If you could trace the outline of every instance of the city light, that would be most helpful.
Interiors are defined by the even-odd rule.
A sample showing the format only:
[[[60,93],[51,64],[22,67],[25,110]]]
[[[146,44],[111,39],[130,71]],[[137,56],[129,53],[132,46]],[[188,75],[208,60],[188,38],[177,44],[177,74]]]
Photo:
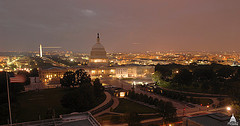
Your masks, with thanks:
[[[1,112],[0,125],[69,125],[73,124],[80,125],[91,124],[95,126],[108,125],[130,125],[134,123],[140,125],[162,125],[166,126],[195,125],[238,125],[238,113],[238,107],[239,99],[230,99],[230,96],[239,96],[238,87],[240,76],[240,57],[239,42],[240,36],[237,36],[240,27],[237,22],[240,22],[240,18],[236,12],[240,12],[240,1],[228,2],[198,2],[192,1],[175,3],[166,1],[123,2],[109,1],[92,1],[80,6],[78,1],[64,2],[57,2],[28,1],[29,5],[22,2],[17,3],[11,2],[4,2],[0,12],[1,14],[0,33],[4,33],[0,38],[1,43],[0,56],[0,95],[2,99],[0,104]],[[141,121],[143,115],[137,113],[148,113],[147,120]],[[116,112],[113,118],[105,118],[111,112]],[[49,47],[48,44],[63,46],[61,47]],[[104,32],[100,37],[100,33],[93,34],[93,32]],[[154,108],[159,108],[159,111],[154,111]],[[210,19],[208,22],[202,19]],[[25,20],[21,19],[22,14]]]
[[[125,92],[120,92],[120,97],[125,97]]]
[[[110,72],[113,73],[114,71],[114,69],[111,69]]]
[[[226,106],[227,111],[230,111],[231,109],[232,108],[228,106],[227,108]]]

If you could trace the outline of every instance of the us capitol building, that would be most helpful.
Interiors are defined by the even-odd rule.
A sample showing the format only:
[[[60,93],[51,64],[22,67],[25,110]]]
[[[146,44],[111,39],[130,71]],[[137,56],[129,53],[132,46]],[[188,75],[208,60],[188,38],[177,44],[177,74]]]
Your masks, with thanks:
[[[46,84],[59,84],[60,82],[60,78],[62,78],[65,72],[69,71],[73,71],[74,72],[79,69],[83,69],[92,76],[90,77],[93,78],[142,78],[151,77],[151,76],[154,72],[155,67],[153,66],[133,65],[125,65],[109,66],[108,58],[104,47],[100,42],[99,32],[97,35],[97,42],[94,44],[90,53],[89,64],[84,66],[72,67],[54,67],[46,69],[41,69],[39,72],[39,76],[41,81]]]

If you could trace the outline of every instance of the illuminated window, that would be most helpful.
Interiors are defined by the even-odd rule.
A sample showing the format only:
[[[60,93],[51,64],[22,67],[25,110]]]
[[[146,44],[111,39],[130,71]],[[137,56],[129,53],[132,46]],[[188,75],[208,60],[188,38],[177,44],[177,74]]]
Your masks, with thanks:
[[[115,73],[113,72],[116,70],[112,69],[110,71],[111,73]]]
[[[99,63],[103,62],[107,62],[106,59],[94,59],[90,61],[92,62]]]
[[[125,97],[125,92],[120,92],[120,97]]]

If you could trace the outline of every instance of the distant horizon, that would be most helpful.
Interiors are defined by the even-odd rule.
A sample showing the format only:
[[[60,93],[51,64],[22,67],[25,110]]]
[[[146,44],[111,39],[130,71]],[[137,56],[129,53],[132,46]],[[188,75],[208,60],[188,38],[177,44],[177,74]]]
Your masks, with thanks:
[[[165,53],[189,53],[193,52],[196,53],[240,53],[240,51],[178,51],[170,50],[168,51],[153,51],[137,52],[106,52],[109,53],[133,53],[135,54],[140,53],[138,54],[145,53],[158,53],[156,52]],[[36,53],[39,51],[0,51],[0,53]],[[67,50],[60,50],[56,51],[43,51],[46,52],[65,52],[70,51],[74,53],[77,53],[90,54],[90,51],[88,52],[75,51]]]

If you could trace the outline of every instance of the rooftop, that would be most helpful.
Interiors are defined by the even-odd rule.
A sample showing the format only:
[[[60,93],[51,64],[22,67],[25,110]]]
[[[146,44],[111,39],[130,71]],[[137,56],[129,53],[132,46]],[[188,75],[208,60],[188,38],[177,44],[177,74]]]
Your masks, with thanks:
[[[12,126],[43,126],[47,125],[64,126],[102,126],[97,121],[91,114],[92,113],[86,112],[81,113],[75,112],[74,113],[62,115],[60,115],[60,118],[49,119],[36,121],[20,123],[12,124]],[[9,126],[7,125],[0,125],[3,126]]]
[[[202,115],[191,117],[186,117],[185,119],[190,121],[186,121],[187,122],[191,121],[192,122],[196,124],[196,126],[200,125],[203,126],[226,126],[230,120],[230,116],[224,115],[226,114],[218,113],[214,113],[210,114]]]

